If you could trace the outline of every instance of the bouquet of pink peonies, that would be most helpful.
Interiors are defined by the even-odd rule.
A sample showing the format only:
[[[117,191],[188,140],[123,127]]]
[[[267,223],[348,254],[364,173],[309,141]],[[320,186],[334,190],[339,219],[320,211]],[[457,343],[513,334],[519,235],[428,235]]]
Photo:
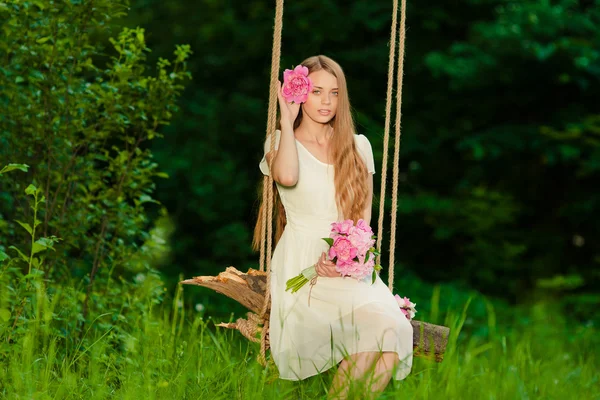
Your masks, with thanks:
[[[359,219],[355,226],[353,220],[349,219],[341,222],[335,222],[331,224],[332,228],[329,238],[323,238],[330,246],[328,252],[329,257],[336,265],[336,271],[343,276],[348,276],[358,280],[363,280],[368,277],[372,277],[372,284],[376,279],[377,273],[382,267],[375,264],[375,256],[380,254],[373,246],[376,238],[371,228],[363,219]],[[310,281],[313,285],[317,276],[315,264],[305,269],[297,276],[286,281],[286,291],[291,289],[293,294]]]
[[[412,320],[417,312],[415,307],[417,303],[412,303],[409,298],[406,297],[402,298],[397,294],[394,296],[402,312],[403,312],[407,319]]]

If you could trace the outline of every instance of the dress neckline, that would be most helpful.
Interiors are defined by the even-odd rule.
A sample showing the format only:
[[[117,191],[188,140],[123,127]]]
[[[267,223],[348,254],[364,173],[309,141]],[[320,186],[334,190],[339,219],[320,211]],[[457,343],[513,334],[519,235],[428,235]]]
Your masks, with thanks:
[[[330,164],[323,162],[320,160],[309,151],[299,140],[295,138],[295,141],[311,156],[314,160],[323,165],[328,166],[334,166],[334,164]]]

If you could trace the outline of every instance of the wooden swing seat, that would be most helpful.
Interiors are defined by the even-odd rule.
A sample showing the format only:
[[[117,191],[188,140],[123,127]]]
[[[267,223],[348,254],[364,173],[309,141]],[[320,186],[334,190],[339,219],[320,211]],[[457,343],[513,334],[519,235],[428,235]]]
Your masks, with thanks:
[[[266,288],[267,276],[266,272],[250,268],[247,273],[242,272],[231,266],[217,276],[199,276],[180,282],[184,284],[195,285],[209,288],[234,300],[250,310],[247,320],[239,317],[235,323],[222,323],[217,326],[238,330],[248,339],[254,342],[260,342],[260,333],[262,329],[259,316],[264,303],[264,299]],[[410,320],[413,327],[413,342],[414,356],[429,358],[441,363],[446,347],[450,328],[414,320]],[[270,310],[270,304],[264,319],[268,321]],[[269,346],[268,335],[267,331],[267,347]]]

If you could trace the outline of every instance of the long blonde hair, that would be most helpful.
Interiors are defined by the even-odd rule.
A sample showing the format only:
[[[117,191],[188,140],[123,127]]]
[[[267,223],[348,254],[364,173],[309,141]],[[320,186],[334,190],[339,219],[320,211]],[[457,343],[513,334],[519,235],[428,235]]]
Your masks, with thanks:
[[[307,58],[300,64],[308,68],[309,74],[316,71],[324,70],[337,77],[338,89],[338,102],[336,114],[329,123],[333,128],[333,135],[329,146],[334,164],[335,176],[334,181],[337,206],[342,212],[344,218],[350,218],[356,221],[363,217],[363,212],[367,202],[368,188],[368,173],[367,168],[355,145],[354,135],[356,131],[351,109],[345,76],[341,66],[329,57],[322,55],[318,55]],[[275,181],[273,181],[274,186],[275,236],[274,240],[276,244],[281,236],[286,223],[285,211],[279,195]],[[262,217],[267,207],[262,201],[263,179],[260,179],[258,194],[260,203],[261,202],[254,231],[252,247],[254,251],[259,251],[262,233]],[[300,124],[303,118],[302,107],[293,125],[294,131]]]

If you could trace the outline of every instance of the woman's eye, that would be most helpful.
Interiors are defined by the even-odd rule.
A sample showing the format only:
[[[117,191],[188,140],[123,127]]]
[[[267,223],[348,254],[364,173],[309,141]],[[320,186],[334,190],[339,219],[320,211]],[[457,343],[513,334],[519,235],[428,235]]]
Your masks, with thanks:
[[[321,92],[318,90],[313,91],[314,94],[318,94]]]
[[[338,92],[333,92],[333,94],[337,96],[338,94]]]

